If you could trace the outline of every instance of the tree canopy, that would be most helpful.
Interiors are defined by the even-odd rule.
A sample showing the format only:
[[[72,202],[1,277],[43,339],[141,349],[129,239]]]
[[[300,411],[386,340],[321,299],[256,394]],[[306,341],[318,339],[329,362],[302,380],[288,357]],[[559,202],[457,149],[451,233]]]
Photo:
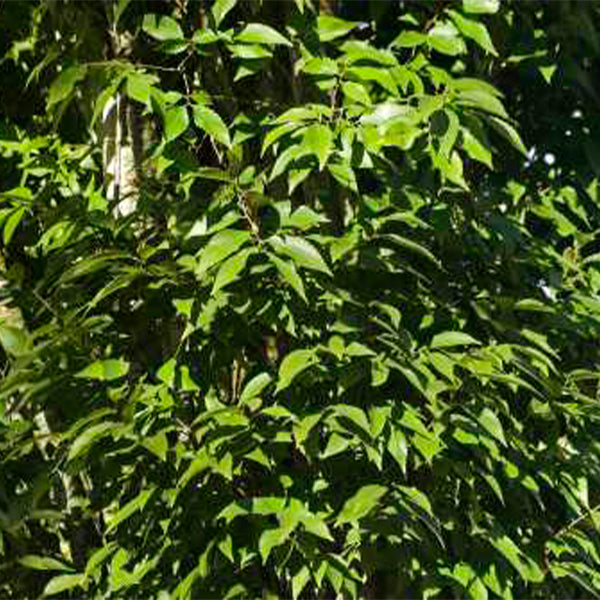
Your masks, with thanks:
[[[451,0],[215,0],[2,1],[0,10],[0,596],[8,598],[363,598],[600,598],[600,347],[599,132],[600,3],[583,1]]]

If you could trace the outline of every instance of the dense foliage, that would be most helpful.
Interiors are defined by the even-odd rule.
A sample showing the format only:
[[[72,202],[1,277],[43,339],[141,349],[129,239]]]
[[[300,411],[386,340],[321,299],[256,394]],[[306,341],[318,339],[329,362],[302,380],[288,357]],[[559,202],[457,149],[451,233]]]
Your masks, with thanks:
[[[407,1],[85,1],[0,2],[0,210],[2,267],[0,421],[0,595],[4,597],[185,598],[565,598],[600,597],[599,260],[598,135],[600,4],[593,2]],[[119,190],[108,171],[105,148],[140,144],[127,189],[134,198],[127,211],[118,210]],[[110,106],[128,107],[130,141],[109,131]]]

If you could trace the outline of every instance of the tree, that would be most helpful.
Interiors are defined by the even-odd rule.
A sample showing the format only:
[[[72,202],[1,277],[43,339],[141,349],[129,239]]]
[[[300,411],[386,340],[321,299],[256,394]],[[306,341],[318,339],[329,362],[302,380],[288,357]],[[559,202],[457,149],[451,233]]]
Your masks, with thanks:
[[[504,2],[489,0],[418,2],[205,1],[88,3],[39,1],[1,4],[3,101],[0,111],[0,186],[4,295],[0,333],[4,377],[0,385],[0,589],[5,597],[245,597],[568,598],[599,595],[598,313],[596,91],[598,4],[584,2]]]

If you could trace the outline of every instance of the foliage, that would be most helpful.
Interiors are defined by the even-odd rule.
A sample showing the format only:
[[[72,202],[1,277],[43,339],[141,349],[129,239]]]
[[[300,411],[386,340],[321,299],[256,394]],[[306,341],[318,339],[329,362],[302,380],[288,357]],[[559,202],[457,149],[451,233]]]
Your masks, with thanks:
[[[0,387],[0,589],[4,597],[267,597],[554,598],[597,597],[600,586],[598,400],[599,274],[596,121],[598,93],[591,75],[599,60],[596,3],[465,0],[461,2],[213,2],[40,2],[0,3],[0,27],[4,34],[3,99],[0,115],[0,213],[4,283],[0,337],[4,374]],[[101,148],[101,115],[115,93],[140,108],[152,134],[146,148],[136,211],[120,218],[107,200]]]

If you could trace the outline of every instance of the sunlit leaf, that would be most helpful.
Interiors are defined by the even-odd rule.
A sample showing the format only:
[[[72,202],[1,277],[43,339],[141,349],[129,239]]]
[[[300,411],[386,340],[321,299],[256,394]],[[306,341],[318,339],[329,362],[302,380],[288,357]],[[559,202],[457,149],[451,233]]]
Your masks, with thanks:
[[[316,363],[317,359],[314,350],[304,349],[300,349],[287,354],[282,361],[279,368],[278,379],[276,393],[281,391],[289,386],[292,382],[300,373]]]
[[[345,502],[336,520],[337,524],[341,524],[360,520],[374,510],[383,496],[388,492],[388,488],[384,486],[372,484],[361,487],[352,497]]]

